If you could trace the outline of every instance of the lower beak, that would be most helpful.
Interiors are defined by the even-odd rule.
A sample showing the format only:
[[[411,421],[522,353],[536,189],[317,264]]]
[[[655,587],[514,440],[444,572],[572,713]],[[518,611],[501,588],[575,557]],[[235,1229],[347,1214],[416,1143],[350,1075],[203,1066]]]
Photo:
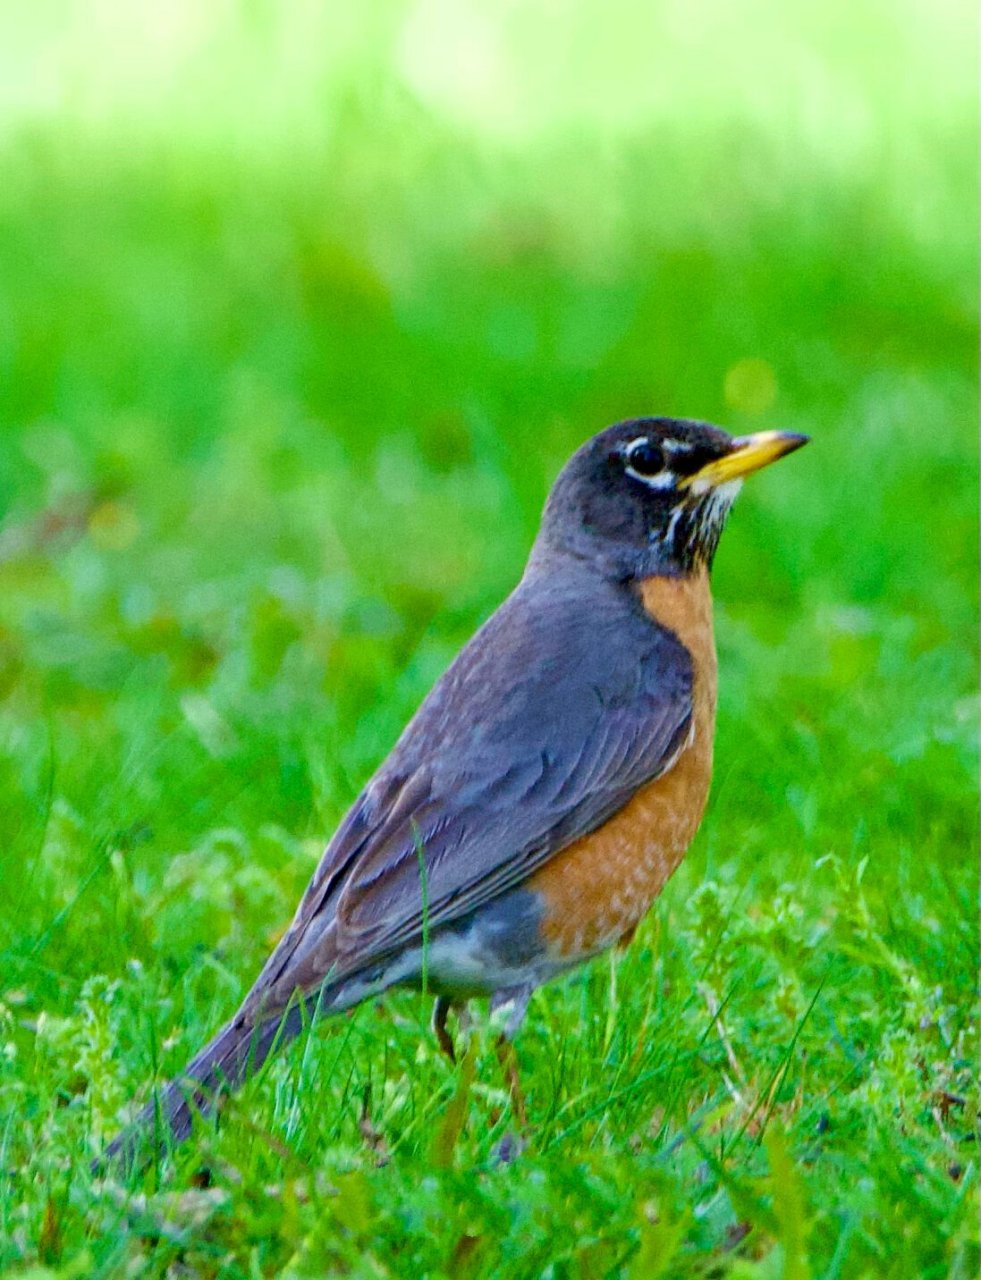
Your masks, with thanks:
[[[766,466],[809,442],[809,437],[802,434],[780,431],[766,431],[733,439],[729,453],[707,464],[679,484],[679,488],[693,488],[697,491],[713,488],[724,483],[739,479]]]

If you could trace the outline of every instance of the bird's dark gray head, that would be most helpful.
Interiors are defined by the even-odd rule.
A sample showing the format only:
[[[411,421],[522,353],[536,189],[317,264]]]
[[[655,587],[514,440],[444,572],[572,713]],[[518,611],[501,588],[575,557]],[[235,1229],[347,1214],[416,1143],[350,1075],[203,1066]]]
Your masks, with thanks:
[[[657,574],[684,575],[711,564],[729,509],[741,486],[743,477],[806,443],[808,436],[773,431],[737,438],[707,423],[665,418],[639,418],[617,423],[590,439],[572,457],[556,479],[547,502],[532,561],[558,551],[596,564],[601,570],[622,579],[642,578]]]

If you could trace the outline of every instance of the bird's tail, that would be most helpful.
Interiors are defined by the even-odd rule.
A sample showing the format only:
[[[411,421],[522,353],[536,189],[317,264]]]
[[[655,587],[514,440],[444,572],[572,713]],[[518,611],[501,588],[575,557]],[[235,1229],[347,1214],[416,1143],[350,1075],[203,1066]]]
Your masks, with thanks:
[[[237,1088],[258,1071],[271,1052],[296,1037],[312,1016],[315,1000],[293,1003],[287,1011],[257,1022],[246,1020],[239,1014],[223,1027],[205,1047],[188,1063],[181,1075],[168,1083],[146,1104],[131,1123],[108,1146],[103,1157],[92,1166],[97,1173],[110,1164],[133,1165],[143,1160],[153,1148],[162,1149],[180,1142],[189,1135],[195,1116],[212,1110],[222,1095]]]

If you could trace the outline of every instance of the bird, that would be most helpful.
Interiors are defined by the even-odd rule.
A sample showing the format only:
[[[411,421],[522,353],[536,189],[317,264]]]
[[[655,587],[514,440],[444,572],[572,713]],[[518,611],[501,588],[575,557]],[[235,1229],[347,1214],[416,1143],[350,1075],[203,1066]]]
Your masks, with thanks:
[[[521,580],[440,677],[332,836],[290,923],[235,1014],[107,1147],[104,1162],[134,1158],[148,1142],[172,1147],[190,1135],[195,1119],[252,1076],[270,1055],[315,1020],[341,1012],[398,985],[434,994],[433,1029],[440,1048],[455,1056],[446,1016],[479,996],[503,1011],[505,1041],[513,1043],[534,990],[631,936],[688,849],[703,816],[711,780],[717,692],[710,572],[724,524],[744,478],[807,443],[810,437],[785,430],[738,436],[699,420],[639,416],[607,427],[578,447],[553,483]]]

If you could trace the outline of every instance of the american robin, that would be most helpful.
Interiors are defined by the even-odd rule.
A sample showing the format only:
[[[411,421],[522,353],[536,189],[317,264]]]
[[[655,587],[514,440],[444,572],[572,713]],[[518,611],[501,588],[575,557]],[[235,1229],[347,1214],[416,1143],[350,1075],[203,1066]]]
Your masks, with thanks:
[[[514,1036],[534,988],[630,935],[686,852],[702,817],[711,777],[717,679],[709,573],[724,522],[744,477],[806,443],[806,436],[774,431],[736,438],[707,423],[641,417],[614,425],[587,441],[564,466],[550,493],[523,578],[438,681],[332,837],[290,925],[234,1017],[109,1147],[108,1157],[131,1152],[164,1120],[174,1142],[189,1134],[194,1112],[209,1109],[221,1091],[238,1086],[312,1018],[342,1011],[397,984],[426,988],[435,994],[434,1024],[441,1046],[453,1052],[445,1024],[448,1007],[479,995],[511,1007],[506,1033]]]

